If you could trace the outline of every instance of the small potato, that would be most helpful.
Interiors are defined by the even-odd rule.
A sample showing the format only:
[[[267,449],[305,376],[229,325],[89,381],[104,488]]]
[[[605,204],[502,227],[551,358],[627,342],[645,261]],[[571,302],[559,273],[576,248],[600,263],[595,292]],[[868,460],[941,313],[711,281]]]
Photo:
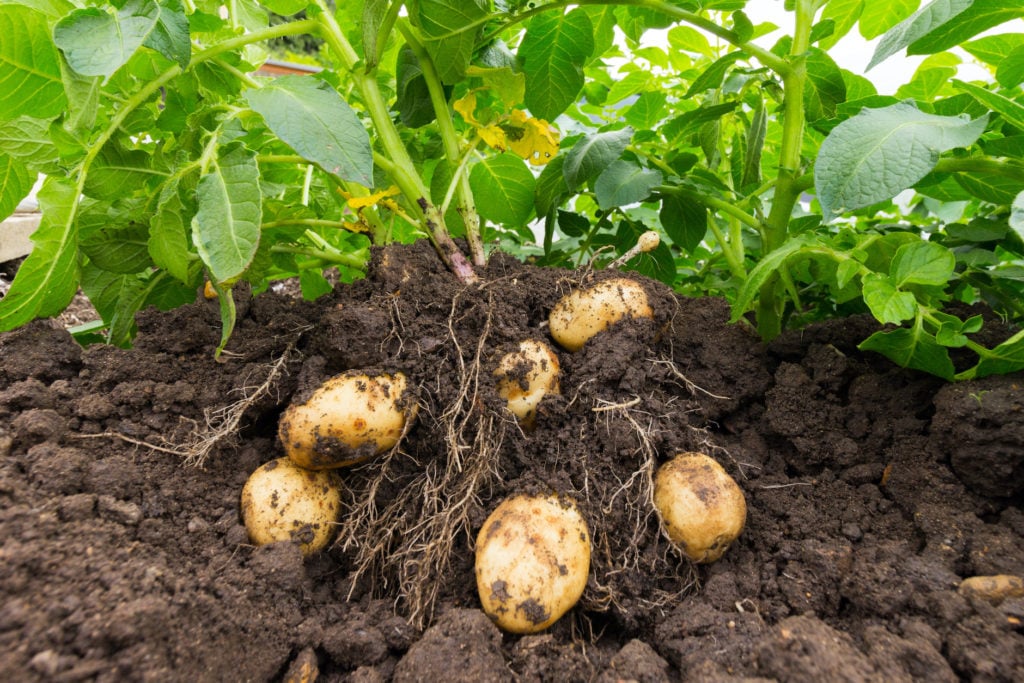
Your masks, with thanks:
[[[554,340],[569,351],[578,351],[592,337],[625,317],[653,317],[646,293],[642,286],[635,281],[623,277],[603,281],[585,289],[573,291],[561,299],[553,308],[549,315],[550,332]]]
[[[494,510],[481,529],[477,539],[475,570],[479,596],[485,613],[501,628],[512,633],[536,633],[550,626],[575,605],[586,587],[590,561],[590,536],[586,523],[575,506],[554,496],[533,496],[519,495],[505,500]]]
[[[317,470],[351,465],[392,448],[403,433],[407,421],[414,418],[418,406],[406,396],[407,382],[403,374],[369,376],[359,372],[350,372],[327,379],[304,403],[290,405],[279,422],[279,437],[288,457],[300,467]]]
[[[243,488],[241,499],[242,516],[251,541],[257,545],[289,540],[299,540],[303,555],[307,556],[327,547],[341,508],[340,481],[334,473],[313,471],[300,468],[287,458],[279,458],[265,464],[252,473]]]
[[[497,387],[500,396],[506,400],[508,408],[527,428],[532,428],[535,422],[537,407],[546,394],[560,394],[558,358],[552,349],[545,343],[535,340],[527,340],[520,342],[518,350],[505,354],[494,374],[498,379]]]
[[[661,466],[656,473],[654,483],[654,503],[659,512],[669,538],[695,563],[708,563],[718,560],[743,529],[746,517],[746,503],[741,489],[718,462],[703,454],[697,453],[683,453]]]

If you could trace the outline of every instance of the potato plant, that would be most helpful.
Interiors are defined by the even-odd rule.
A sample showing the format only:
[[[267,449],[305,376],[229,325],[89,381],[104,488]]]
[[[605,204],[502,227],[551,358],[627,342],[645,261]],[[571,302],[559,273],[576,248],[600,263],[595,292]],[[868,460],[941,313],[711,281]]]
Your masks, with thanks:
[[[336,266],[344,282],[361,276],[372,244],[428,238],[456,279],[473,284],[490,249],[503,248],[547,266],[605,265],[650,229],[664,237],[658,247],[627,264],[686,293],[727,296],[736,320],[755,325],[764,339],[822,317],[868,312],[886,327],[860,344],[901,364],[954,380],[1024,369],[1024,332],[988,348],[977,341],[982,318],[953,314],[952,303],[985,303],[1015,324],[1024,318],[1024,95],[1024,36],[1021,4],[982,0],[879,3],[844,0],[788,0],[785,26],[753,23],[746,0],[357,0],[335,3],[319,0],[164,0],[2,0],[0,30],[13,38],[0,45],[0,218],[9,215],[39,177],[42,220],[30,255],[0,305],[0,331],[60,312],[80,286],[102,314],[104,341],[129,344],[137,311],[147,306],[172,307],[192,300],[205,278],[219,291],[225,344],[235,319],[233,288],[246,281],[259,291],[275,279],[297,275],[308,298],[328,291],[323,269]],[[853,31],[876,41],[867,68],[880,69],[907,54],[928,57],[895,95],[880,93],[869,77],[839,67],[829,50]],[[321,45],[315,75],[261,77],[268,41],[283,37]],[[969,82],[956,76],[964,59],[981,64],[989,76]],[[269,12],[288,18],[270,26]]]

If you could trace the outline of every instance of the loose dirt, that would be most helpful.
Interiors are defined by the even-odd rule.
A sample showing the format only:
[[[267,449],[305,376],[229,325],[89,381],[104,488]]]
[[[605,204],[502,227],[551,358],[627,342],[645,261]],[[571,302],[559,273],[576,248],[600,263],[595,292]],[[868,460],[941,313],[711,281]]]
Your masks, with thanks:
[[[1024,573],[1024,394],[1021,375],[950,385],[855,350],[873,328],[869,319],[851,318],[790,333],[767,346],[729,319],[724,301],[680,299],[659,284],[641,279],[653,302],[655,319],[620,323],[573,354],[559,350],[562,394],[544,399],[533,430],[524,432],[502,407],[491,375],[502,355],[528,336],[549,341],[545,315],[564,292],[610,274],[540,269],[495,255],[480,286],[459,287],[423,245],[378,251],[369,277],[310,304],[274,293],[239,300],[239,325],[220,363],[212,354],[220,335],[216,301],[139,315],[135,348],[81,347],[61,328],[44,320],[0,336],[0,676],[7,681],[714,681],[1024,681],[1024,598],[963,596],[957,589],[964,577]],[[406,373],[416,387],[420,414],[396,451],[343,472],[345,508],[333,548],[304,561],[295,543],[252,547],[239,518],[239,494],[250,472],[282,454],[275,429],[288,402],[329,376],[354,368]],[[554,491],[577,500],[595,539],[589,583],[580,604],[547,632],[529,636],[502,635],[478,607],[473,569],[472,541],[487,515],[507,494]],[[683,560],[662,535],[649,500],[652,468],[679,451],[710,453],[737,479],[748,501],[747,530],[718,563],[696,567]]]

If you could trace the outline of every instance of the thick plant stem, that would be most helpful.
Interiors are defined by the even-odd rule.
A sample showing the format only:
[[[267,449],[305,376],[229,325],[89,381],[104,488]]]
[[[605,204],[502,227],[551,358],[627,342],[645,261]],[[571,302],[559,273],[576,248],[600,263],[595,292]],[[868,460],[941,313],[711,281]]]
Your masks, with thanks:
[[[763,251],[765,255],[781,246],[786,239],[793,210],[800,195],[801,149],[803,141],[805,112],[803,98],[806,79],[806,53],[810,46],[810,32],[814,15],[813,0],[797,0],[794,35],[788,62],[789,68],[782,72],[784,92],[784,117],[778,174],[771,208],[765,227]],[[762,338],[767,340],[778,336],[782,327],[782,300],[778,292],[780,281],[777,276],[772,276],[761,287],[757,312],[757,326]]]
[[[457,209],[464,220],[468,245],[471,258],[475,265],[482,266],[486,263],[480,231],[480,218],[476,208],[468,177],[460,163],[463,155],[444,89],[433,60],[424,48],[413,30],[405,20],[400,19],[396,24],[416,57],[428,88],[446,158],[456,175]]]
[[[316,19],[324,39],[342,62],[349,74],[373,123],[375,132],[391,164],[388,170],[406,199],[420,211],[427,233],[443,262],[461,281],[468,284],[478,280],[473,267],[452,239],[445,225],[443,217],[430,200],[429,190],[421,179],[390,115],[388,107],[379,88],[373,70],[369,73],[359,67],[360,58],[344,35],[333,14],[323,0],[316,0],[321,10]]]

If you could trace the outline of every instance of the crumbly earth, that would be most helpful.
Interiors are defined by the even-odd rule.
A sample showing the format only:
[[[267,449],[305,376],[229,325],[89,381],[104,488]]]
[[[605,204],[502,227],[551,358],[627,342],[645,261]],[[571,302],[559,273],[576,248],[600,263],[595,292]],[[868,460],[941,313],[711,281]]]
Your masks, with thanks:
[[[619,323],[574,354],[559,350],[562,394],[544,399],[532,431],[523,431],[503,409],[492,379],[498,359],[525,337],[548,339],[545,316],[562,293],[608,274],[540,269],[495,255],[478,286],[462,287],[441,269],[428,246],[377,251],[369,277],[310,304],[273,293],[239,301],[238,328],[220,361],[213,359],[220,328],[216,302],[203,301],[171,313],[144,312],[135,348],[79,347],[59,326],[44,320],[0,336],[0,680],[11,681],[698,681],[1024,681],[1024,598],[961,596],[956,587],[969,576],[1024,573],[1024,394],[1021,375],[950,385],[855,350],[873,323],[856,318],[815,326],[764,345],[741,326],[730,325],[723,301],[683,299],[644,279],[656,318]],[[343,472],[345,506],[333,548],[304,561],[294,542],[252,547],[238,514],[241,485],[260,464],[282,455],[276,424],[290,398],[349,368],[405,373],[416,388],[419,415],[397,450]],[[579,605],[543,634],[503,635],[482,613],[476,593],[471,543],[497,502],[517,492],[557,492],[578,502],[594,539],[590,581]],[[749,504],[746,530],[717,564],[692,567],[665,541],[649,501],[652,468],[682,450],[710,453],[737,479]]]

